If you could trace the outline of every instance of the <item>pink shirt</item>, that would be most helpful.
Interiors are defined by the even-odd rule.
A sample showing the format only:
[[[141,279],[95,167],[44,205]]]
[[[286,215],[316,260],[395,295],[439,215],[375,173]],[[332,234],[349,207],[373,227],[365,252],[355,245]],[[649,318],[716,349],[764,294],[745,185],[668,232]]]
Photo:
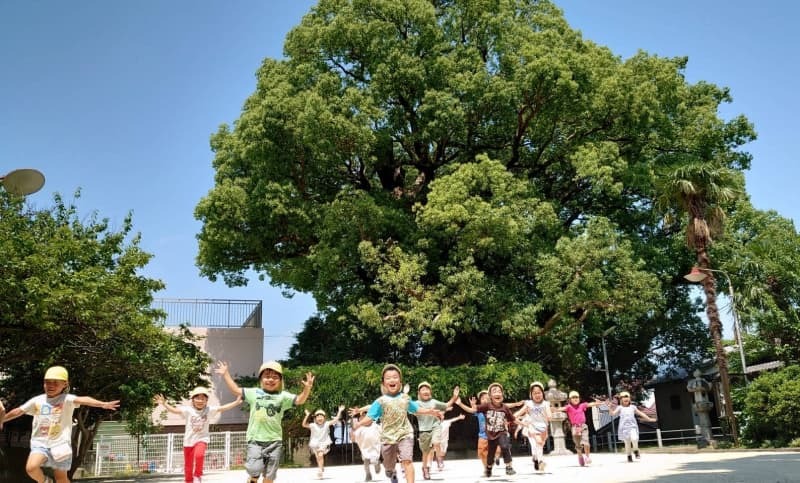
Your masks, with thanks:
[[[582,425],[586,423],[586,419],[585,412],[588,407],[588,403],[583,402],[575,406],[570,403],[565,406],[565,410],[572,425]]]

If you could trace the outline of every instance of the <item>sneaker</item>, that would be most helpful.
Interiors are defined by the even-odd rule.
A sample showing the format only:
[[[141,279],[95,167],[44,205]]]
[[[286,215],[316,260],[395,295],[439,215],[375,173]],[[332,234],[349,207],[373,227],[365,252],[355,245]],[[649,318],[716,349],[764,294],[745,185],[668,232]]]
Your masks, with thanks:
[[[323,471],[321,470],[320,469],[317,473],[317,479],[322,479],[323,477]]]
[[[540,464],[538,460],[534,459],[533,461],[535,470],[537,470],[538,471],[540,467]]]
[[[488,478],[492,476],[492,468],[489,467],[484,470],[484,477]]]
[[[578,457],[578,461],[580,466],[584,466],[585,464],[584,458],[582,454],[579,454]]]
[[[391,483],[398,483],[398,480],[396,472],[394,475],[393,473],[390,479]]]
[[[443,458],[439,457],[438,459],[437,457],[437,466],[439,471],[441,471],[444,469],[444,465]]]
[[[506,466],[506,475],[515,475],[516,473],[514,469],[510,466]]]
[[[499,458],[495,458],[495,465],[498,466],[500,465],[500,460]]]
[[[426,480],[430,480],[430,471],[428,467],[422,467],[422,471],[423,479]]]
[[[591,458],[587,455],[585,458],[585,463],[588,464],[586,465],[591,464]]]
[[[198,476],[194,476],[193,479],[193,483],[202,483],[202,477]]]
[[[541,472],[545,472],[545,469],[546,465],[544,461],[541,461],[539,464],[539,468],[538,468]]]
[[[639,460],[640,458],[640,454],[638,450],[634,450],[634,455],[636,460]]]
[[[632,455],[628,454],[627,457],[627,461],[632,463],[633,461],[633,459]]]

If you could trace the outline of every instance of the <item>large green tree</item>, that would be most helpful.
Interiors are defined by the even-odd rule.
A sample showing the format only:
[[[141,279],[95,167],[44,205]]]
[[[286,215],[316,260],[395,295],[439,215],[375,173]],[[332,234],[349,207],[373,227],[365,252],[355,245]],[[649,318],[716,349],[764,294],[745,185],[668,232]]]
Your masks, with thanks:
[[[258,84],[233,127],[223,126],[212,138],[217,184],[195,208],[202,225],[198,263],[203,274],[234,285],[246,283],[245,270],[255,269],[277,286],[313,294],[320,310],[309,331],[324,325],[367,341],[386,341],[410,359],[439,364],[523,359],[540,361],[548,372],[574,379],[591,379],[585,368],[599,363],[598,335],[613,324],[617,327],[609,348],[620,357],[615,378],[653,371],[653,364],[687,363],[697,357],[706,340],[681,278],[690,256],[677,231],[654,210],[659,169],[692,159],[681,154],[714,148],[742,169],[748,158],[736,149],[754,136],[744,117],[722,122],[716,115],[718,104],[731,100],[726,90],[706,83],[688,84],[683,75],[686,59],[657,57],[641,52],[624,61],[569,27],[559,9],[548,1],[321,0],[286,37],[284,60],[266,59],[258,72]],[[310,353],[296,346],[295,354]]]
[[[165,314],[151,308],[153,293],[163,288],[163,282],[142,276],[139,272],[152,256],[139,248],[139,236],[132,233],[132,221],[128,216],[118,230],[111,229],[108,222],[94,215],[84,218],[79,216],[74,205],[66,203],[56,195],[54,206],[46,209],[30,209],[20,199],[0,190],[0,356],[0,393],[12,408],[43,392],[43,371],[50,365],[63,365],[69,370],[71,391],[79,395],[89,395],[102,400],[121,400],[121,416],[137,430],[144,428],[151,415],[153,394],[162,393],[178,396],[198,384],[209,363],[208,357],[195,345],[186,330],[166,332],[160,322]],[[76,410],[77,431],[73,431],[74,468],[80,465],[102,420],[115,415],[94,408],[82,407]],[[24,418],[13,423],[31,424]]]

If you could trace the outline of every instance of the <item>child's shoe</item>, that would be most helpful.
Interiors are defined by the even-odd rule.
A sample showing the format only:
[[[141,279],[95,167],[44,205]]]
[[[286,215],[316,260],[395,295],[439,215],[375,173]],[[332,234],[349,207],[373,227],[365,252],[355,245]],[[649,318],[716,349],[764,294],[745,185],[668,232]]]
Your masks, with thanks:
[[[632,463],[633,461],[633,459],[632,455],[628,454],[627,457],[627,461]]]
[[[509,465],[510,466],[506,466],[506,475],[515,475],[516,473],[514,469]]]
[[[541,472],[545,472],[545,468],[546,466],[544,461],[541,461],[539,464],[539,468],[538,468]]]
[[[582,454],[578,454],[578,461],[580,466],[584,466],[585,464],[585,462]]]
[[[438,457],[437,460],[437,466],[439,471],[442,471],[444,468],[444,462],[442,457]]]
[[[381,464],[379,460],[378,462],[374,463],[374,469],[377,474],[380,474],[381,468]]]
[[[423,480],[429,480],[431,479],[430,475],[430,471],[428,467],[424,467],[423,465],[422,470]]]
[[[500,465],[500,460],[499,458],[495,458],[495,465],[498,466]]]
[[[635,459],[638,460],[640,459],[640,454],[638,450],[634,450]]]
[[[484,471],[484,477],[488,478],[492,476],[492,469],[491,467],[487,467]]]
[[[535,470],[539,471],[540,464],[538,460],[534,459],[533,460]]]
[[[591,460],[590,456],[587,455],[585,458],[585,462],[587,465],[591,464]]]
[[[321,470],[320,469],[317,473],[317,479],[322,479],[323,477],[323,471]]]

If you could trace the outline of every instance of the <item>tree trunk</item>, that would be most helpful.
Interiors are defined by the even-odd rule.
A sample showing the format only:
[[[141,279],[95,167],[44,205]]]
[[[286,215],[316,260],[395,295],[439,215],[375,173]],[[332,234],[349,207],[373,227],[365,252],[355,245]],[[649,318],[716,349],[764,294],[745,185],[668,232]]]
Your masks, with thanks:
[[[738,432],[735,415],[733,411],[727,355],[722,344],[722,326],[716,301],[716,280],[711,271],[706,271],[707,276],[703,279],[702,283],[706,298],[706,312],[709,322],[709,328],[713,344],[715,349],[716,361],[722,386],[726,417],[734,444],[738,446]],[[705,250],[698,250],[697,256],[698,264],[701,269],[709,269],[709,260]]]

